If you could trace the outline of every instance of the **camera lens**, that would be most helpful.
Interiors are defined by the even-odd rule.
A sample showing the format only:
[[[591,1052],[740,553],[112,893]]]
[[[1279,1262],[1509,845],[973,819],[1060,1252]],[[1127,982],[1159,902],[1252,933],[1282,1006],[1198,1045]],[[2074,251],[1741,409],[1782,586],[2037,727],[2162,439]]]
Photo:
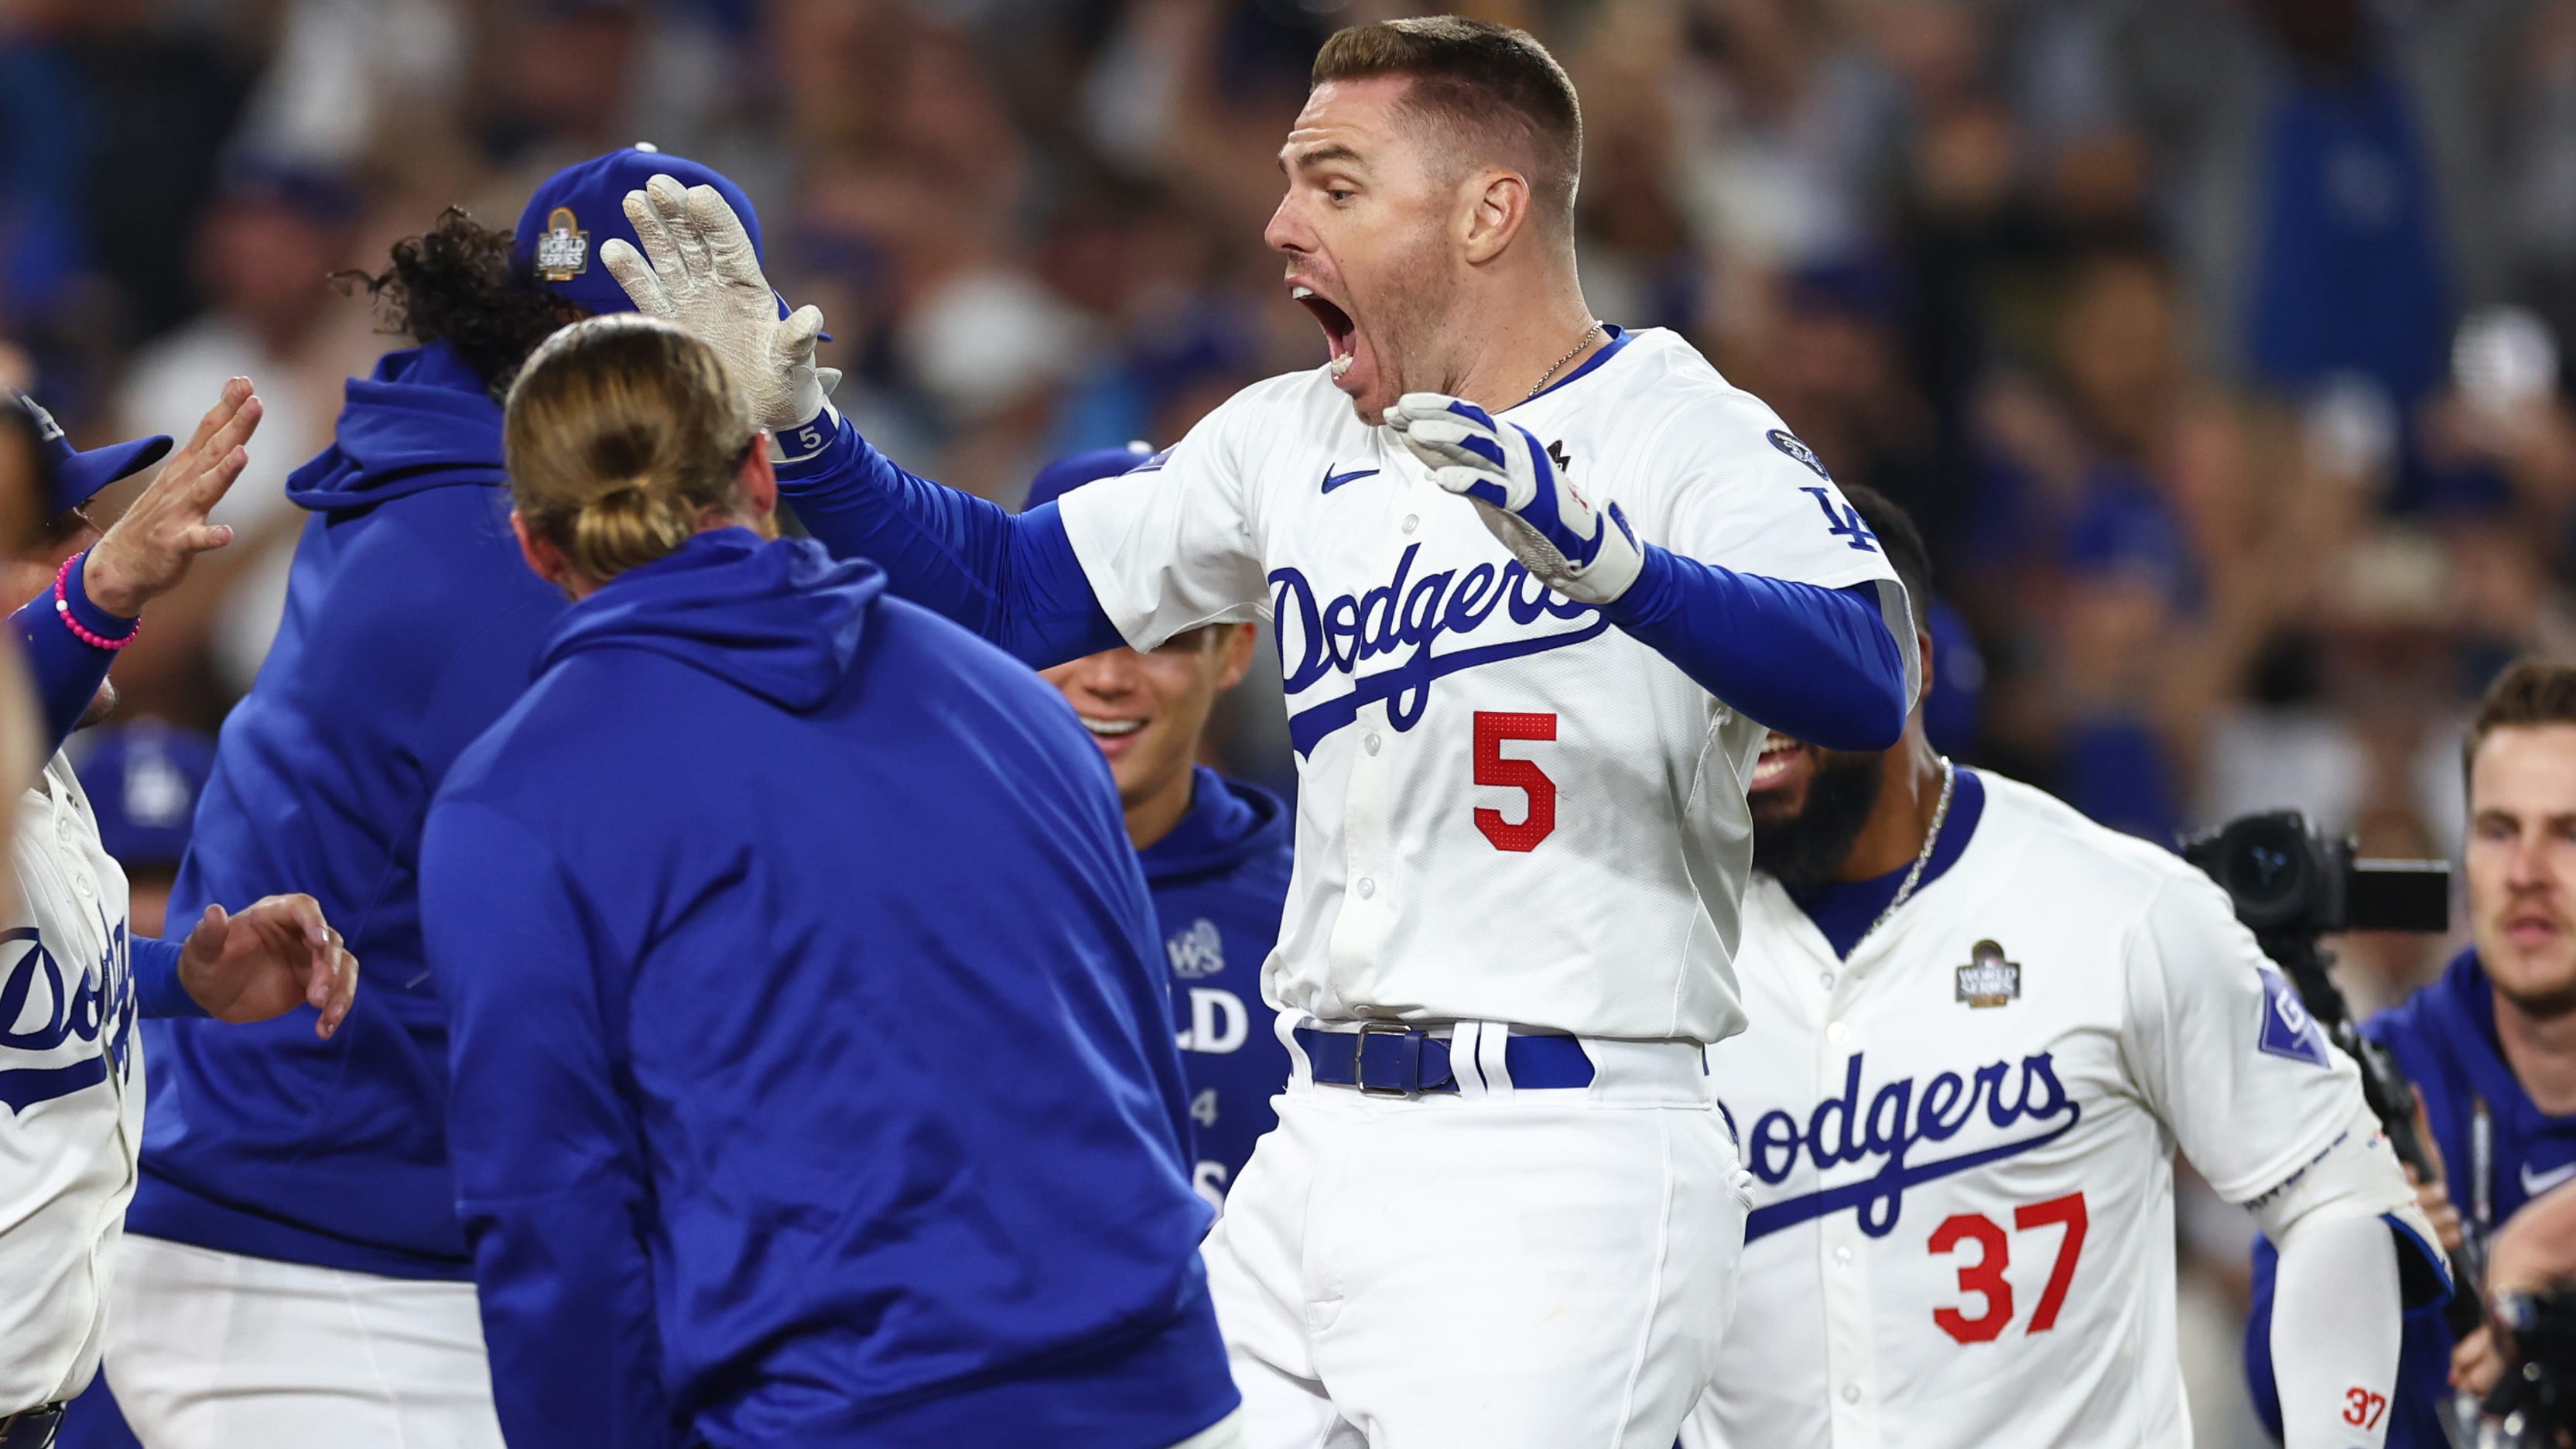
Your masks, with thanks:
[[[2224,830],[2220,844],[2220,878],[2234,899],[2241,920],[2258,930],[2285,923],[2300,911],[2310,891],[2311,856],[2306,841],[2295,823],[2276,817],[2256,817],[2237,820]]]

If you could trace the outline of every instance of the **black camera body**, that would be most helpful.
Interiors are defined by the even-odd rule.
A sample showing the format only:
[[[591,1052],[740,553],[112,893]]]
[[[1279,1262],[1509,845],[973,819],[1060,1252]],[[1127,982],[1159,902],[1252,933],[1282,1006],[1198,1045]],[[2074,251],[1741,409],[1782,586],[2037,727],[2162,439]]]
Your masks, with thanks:
[[[2441,861],[2358,859],[2352,840],[2324,836],[2293,810],[2247,815],[2185,842],[2181,854],[2229,892],[2239,920],[2266,941],[2276,936],[2306,938],[2349,931],[2443,932],[2448,928],[2449,866]]]

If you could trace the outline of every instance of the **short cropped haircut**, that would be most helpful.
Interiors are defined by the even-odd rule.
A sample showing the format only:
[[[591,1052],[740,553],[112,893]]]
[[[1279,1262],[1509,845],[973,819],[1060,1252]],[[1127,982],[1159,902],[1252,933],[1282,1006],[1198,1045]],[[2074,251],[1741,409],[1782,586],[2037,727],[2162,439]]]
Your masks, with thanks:
[[[1552,55],[1527,31],[1449,15],[1389,21],[1341,29],[1326,40],[1313,65],[1311,85],[1392,75],[1411,79],[1402,107],[1498,154],[1507,155],[1531,182],[1534,214],[1555,234],[1570,237],[1582,155],[1582,120],[1576,88]]]
[[[1932,597],[1933,571],[1929,552],[1914,522],[1903,508],[1873,488],[1857,484],[1839,484],[1842,493],[1877,539],[1880,548],[1906,591],[1917,628],[1928,628],[1926,621]]]
[[[2472,766],[2477,752],[2489,735],[2499,728],[2561,724],[2576,725],[2576,666],[2534,658],[2525,658],[2512,663],[2488,688],[2471,723],[2463,744],[2463,772]]]

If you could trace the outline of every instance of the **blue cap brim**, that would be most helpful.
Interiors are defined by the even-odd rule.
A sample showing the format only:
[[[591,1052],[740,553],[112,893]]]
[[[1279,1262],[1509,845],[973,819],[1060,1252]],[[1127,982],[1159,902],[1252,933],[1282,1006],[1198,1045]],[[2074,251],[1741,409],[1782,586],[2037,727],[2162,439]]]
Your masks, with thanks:
[[[110,484],[156,464],[171,452],[175,444],[169,436],[155,436],[73,453],[60,459],[56,468],[54,510],[57,516],[80,506]]]

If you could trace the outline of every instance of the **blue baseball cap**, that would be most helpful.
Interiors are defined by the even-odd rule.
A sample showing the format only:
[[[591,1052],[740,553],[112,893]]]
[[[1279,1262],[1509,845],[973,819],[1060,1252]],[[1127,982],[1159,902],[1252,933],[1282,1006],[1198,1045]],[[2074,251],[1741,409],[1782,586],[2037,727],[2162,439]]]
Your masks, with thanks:
[[[1089,482],[1130,472],[1149,457],[1152,451],[1147,443],[1135,440],[1122,447],[1090,450],[1061,457],[1044,466],[1033,479],[1021,509],[1023,513],[1059,499],[1066,493]]]
[[[96,817],[101,839],[108,853],[128,868],[176,867],[186,852],[198,798],[210,775],[215,757],[215,741],[206,735],[150,720],[85,732],[77,768]]]
[[[31,397],[15,392],[14,398],[32,417],[47,458],[51,494],[49,517],[60,517],[81,505],[110,484],[157,463],[174,449],[172,437],[156,436],[85,450],[75,449],[49,412]]]
[[[640,143],[574,164],[554,174],[537,188],[515,229],[515,251],[518,262],[533,269],[541,283],[597,315],[635,310],[621,286],[598,260],[598,250],[608,239],[622,239],[642,252],[642,242],[623,211],[626,194],[643,189],[654,174],[669,175],[686,187],[711,186],[728,202],[766,265],[760,222],[750,199],[728,178],[706,166]],[[783,319],[790,310],[780,297],[779,312]]]

